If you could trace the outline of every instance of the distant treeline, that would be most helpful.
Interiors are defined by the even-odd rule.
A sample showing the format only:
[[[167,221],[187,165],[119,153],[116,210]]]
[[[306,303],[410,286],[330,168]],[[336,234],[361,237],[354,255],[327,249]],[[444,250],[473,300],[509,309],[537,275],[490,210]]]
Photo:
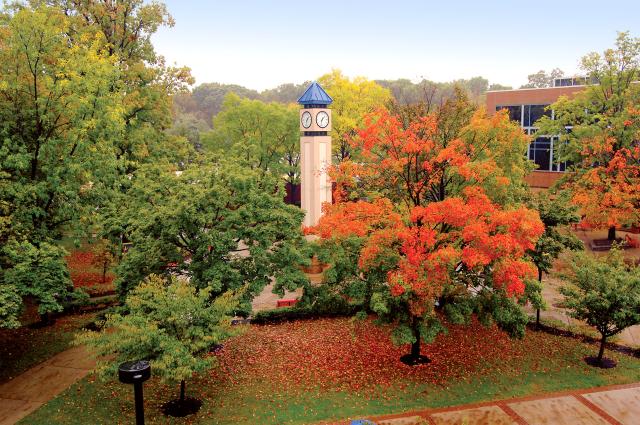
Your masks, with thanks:
[[[288,83],[260,92],[236,84],[204,83],[197,86],[189,93],[178,94],[174,97],[175,123],[201,131],[211,128],[214,116],[220,112],[225,97],[230,91],[241,97],[267,102],[294,103],[311,82],[305,82],[301,84]],[[415,83],[408,79],[386,80],[375,80],[379,85],[389,89],[397,102],[404,104],[438,101],[451,97],[456,86],[463,88],[467,91],[470,98],[478,102],[484,102],[484,95],[487,90],[506,90],[512,87],[496,84],[490,84],[486,78],[480,77],[474,77],[470,79],[461,79],[448,82],[436,82],[425,80]]]

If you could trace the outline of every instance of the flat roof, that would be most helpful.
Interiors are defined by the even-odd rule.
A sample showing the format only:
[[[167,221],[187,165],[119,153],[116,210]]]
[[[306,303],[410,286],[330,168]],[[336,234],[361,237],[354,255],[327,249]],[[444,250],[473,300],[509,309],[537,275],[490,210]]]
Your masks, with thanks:
[[[569,86],[560,86],[554,87],[532,88],[521,88],[517,89],[499,90],[488,90],[484,93],[495,93],[506,92],[527,91],[547,90],[560,89],[565,89],[573,87],[587,87],[587,85],[573,85]]]

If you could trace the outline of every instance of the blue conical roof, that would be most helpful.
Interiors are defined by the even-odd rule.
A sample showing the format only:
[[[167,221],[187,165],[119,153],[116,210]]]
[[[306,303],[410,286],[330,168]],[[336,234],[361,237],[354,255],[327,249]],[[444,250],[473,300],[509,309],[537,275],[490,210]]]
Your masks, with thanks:
[[[317,82],[313,82],[307,89],[302,96],[298,99],[298,103],[304,105],[327,105],[331,104],[333,100]]]

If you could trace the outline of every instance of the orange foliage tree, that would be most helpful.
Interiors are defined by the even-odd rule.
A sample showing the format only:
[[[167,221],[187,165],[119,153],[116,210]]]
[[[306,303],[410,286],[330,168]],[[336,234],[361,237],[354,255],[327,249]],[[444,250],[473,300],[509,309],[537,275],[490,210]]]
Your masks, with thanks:
[[[640,76],[640,38],[631,38],[628,33],[619,33],[615,49],[607,49],[603,54],[591,53],[582,59],[582,68],[594,83],[571,99],[562,96],[552,107],[555,112],[555,119],[541,119],[539,132],[546,134],[558,134],[561,142],[556,156],[573,164],[563,186],[571,192],[573,203],[579,206],[585,224],[597,228],[609,228],[609,240],[616,240],[616,227],[623,225],[638,226],[640,222],[640,84],[636,84]]]
[[[419,352],[421,340],[429,341],[443,329],[435,308],[442,309],[453,322],[467,322],[474,311],[487,323],[492,318],[513,334],[521,336],[527,318],[514,301],[524,295],[527,278],[534,275],[536,269],[524,259],[526,250],[533,248],[544,227],[536,213],[521,206],[515,196],[528,167],[522,154],[528,141],[503,112],[487,118],[483,110],[477,110],[461,95],[434,111],[408,120],[385,110],[380,110],[366,117],[363,126],[351,143],[359,153],[357,162],[346,161],[331,171],[338,185],[336,204],[324,206],[324,215],[317,226],[308,230],[321,236],[326,243],[338,246],[344,240],[358,239],[358,264],[354,273],[366,281],[370,295],[368,307],[383,321],[397,324],[391,338],[398,343],[412,343],[411,352],[401,359],[412,366],[429,360]]]

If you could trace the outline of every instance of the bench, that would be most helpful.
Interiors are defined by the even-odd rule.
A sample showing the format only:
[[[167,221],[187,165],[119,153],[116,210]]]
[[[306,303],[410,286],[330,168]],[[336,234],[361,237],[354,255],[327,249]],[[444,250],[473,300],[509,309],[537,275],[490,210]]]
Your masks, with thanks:
[[[640,243],[637,239],[632,237],[628,235],[625,235],[625,247],[634,248],[640,248]]]
[[[282,300],[277,300],[276,305],[277,308],[284,307],[289,307],[294,305],[300,301],[297,299],[280,299]]]

